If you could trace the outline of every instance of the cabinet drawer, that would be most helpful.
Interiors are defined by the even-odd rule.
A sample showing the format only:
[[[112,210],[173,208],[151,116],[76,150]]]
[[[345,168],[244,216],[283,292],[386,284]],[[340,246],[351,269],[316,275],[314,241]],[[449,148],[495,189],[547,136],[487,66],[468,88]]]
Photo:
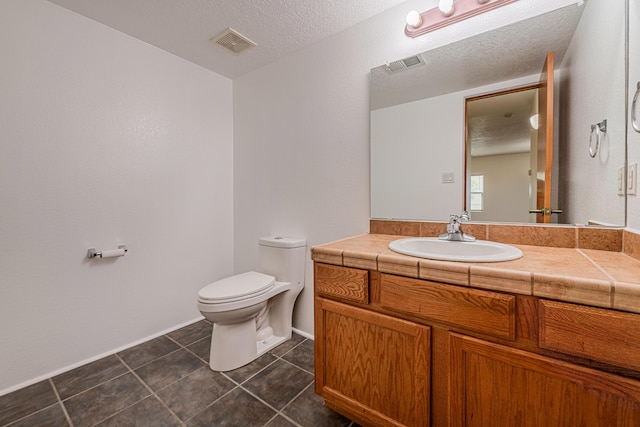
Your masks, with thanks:
[[[499,293],[436,283],[428,281],[383,274],[381,276],[380,297],[381,305],[387,309],[420,317],[429,320],[443,322],[469,330],[493,336],[515,340],[515,321],[516,297]]]
[[[547,349],[634,369],[640,369],[640,353],[638,349],[640,341],[640,315],[550,301],[541,300],[539,305],[540,315],[540,347]]]
[[[315,269],[314,273],[315,287],[317,294],[338,299],[368,304],[369,300],[368,271],[338,266],[319,263],[315,263]]]

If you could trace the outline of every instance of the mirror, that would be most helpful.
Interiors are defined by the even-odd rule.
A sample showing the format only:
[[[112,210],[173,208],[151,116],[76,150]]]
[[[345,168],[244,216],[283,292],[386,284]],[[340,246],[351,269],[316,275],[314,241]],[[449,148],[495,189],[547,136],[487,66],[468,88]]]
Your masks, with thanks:
[[[555,52],[555,76],[552,180],[551,208],[564,210],[562,214],[550,217],[552,223],[625,226],[626,209],[624,189],[618,186],[619,171],[624,177],[626,150],[625,111],[626,60],[625,47],[625,2],[610,2],[606,0],[586,0],[582,6],[572,5],[454,43],[371,69],[371,217],[377,219],[446,220],[450,214],[462,212],[471,196],[468,180],[471,175],[465,152],[465,107],[467,99],[538,83],[547,52]],[[591,125],[607,120],[607,132],[602,135],[599,152],[594,159],[588,154]],[[480,221],[535,222],[535,215],[505,219],[498,216],[476,218],[472,212],[471,219]],[[505,194],[495,203],[510,204],[512,199]]]

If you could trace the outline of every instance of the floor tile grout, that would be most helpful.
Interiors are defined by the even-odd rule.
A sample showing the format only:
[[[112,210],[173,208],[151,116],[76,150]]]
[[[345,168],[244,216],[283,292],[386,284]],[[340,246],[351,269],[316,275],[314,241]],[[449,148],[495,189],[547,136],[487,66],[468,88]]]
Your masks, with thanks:
[[[60,395],[54,382],[53,383],[53,378],[49,378],[48,380],[51,386],[60,406],[61,407],[66,419],[69,424],[69,426],[73,427],[74,425],[63,401],[62,400]]]
[[[172,409],[168,407],[165,403],[143,379],[123,360],[120,356],[116,354],[116,356],[121,362],[143,385],[151,394],[145,397],[139,401],[123,409],[117,413],[113,414],[109,417],[107,419],[112,417],[137,404],[141,401],[148,398],[152,396],[158,400],[176,419],[180,421],[182,426],[186,425],[182,421]],[[161,358],[155,359],[157,360]]]
[[[124,367],[124,372],[107,379],[101,378],[110,375],[114,365],[104,369],[99,369],[94,376],[102,382],[95,384],[81,391],[75,393],[63,399],[52,377],[47,379],[49,385],[54,393],[56,402],[50,405],[33,412],[27,414],[19,419],[11,420],[11,424],[22,422],[26,419],[43,411],[48,410],[59,404],[63,414],[55,410],[56,417],[62,421],[62,415],[70,427],[75,427],[71,415],[65,403],[74,398],[97,388],[126,375],[130,374],[142,385],[148,394],[141,398],[136,395],[135,402],[126,405],[127,406],[112,413],[109,411],[100,414],[102,418],[98,420],[93,419],[91,425],[97,425],[118,416],[122,419],[122,412],[129,411],[129,413],[123,417],[137,416],[145,412],[131,412],[129,410],[142,402],[150,398],[155,399],[157,403],[147,402],[138,407],[141,409],[149,408],[148,404],[155,405],[160,404],[162,408],[162,414],[166,414],[167,420],[171,417],[179,425],[184,427],[195,418],[201,415],[211,407],[232,393],[236,392],[238,397],[243,394],[257,400],[262,405],[273,412],[273,416],[270,417],[263,426],[264,427],[278,419],[297,427],[305,427],[297,421],[284,413],[298,399],[314,385],[313,373],[303,367],[309,365],[309,352],[308,345],[304,345],[311,339],[294,334],[295,337],[293,341],[284,341],[287,345],[279,350],[277,346],[259,357],[267,356],[263,363],[268,362],[267,364],[256,371],[252,372],[253,369],[258,368],[260,364],[254,366],[246,371],[240,372],[235,376],[237,380],[231,377],[228,372],[219,372],[222,378],[231,383],[225,386],[220,383],[221,391],[228,387],[232,387],[227,391],[218,397],[213,401],[206,404],[203,399],[203,405],[194,407],[188,413],[182,412],[183,416],[188,415],[189,417],[182,420],[168,405],[159,395],[161,391],[182,381],[204,368],[210,369],[208,361],[202,356],[204,353],[204,347],[202,342],[208,338],[206,335],[184,344],[166,334],[153,339],[162,338],[169,341],[159,341],[158,346],[152,345],[142,350],[142,353],[131,353],[130,361],[134,362],[138,360],[144,361],[147,357],[153,357],[153,359],[144,363],[134,369],[123,357],[124,352],[129,349],[124,350],[113,354],[116,361],[123,367],[117,367],[116,372]],[[276,364],[284,364],[298,369],[307,374],[311,375],[308,384],[304,385],[304,377],[300,377],[301,381],[291,390],[298,393],[281,406],[278,399],[274,400],[281,408],[277,409],[265,400],[273,396],[273,392],[269,391],[265,394],[266,390],[259,388],[253,393],[248,386],[255,387],[249,383],[254,380],[253,384],[257,385],[262,383],[255,378],[268,369]],[[136,371],[153,363],[159,363],[158,367],[162,369],[167,366],[167,362],[158,362],[165,358],[180,351],[185,349],[188,355],[187,359],[192,361],[189,366],[191,370],[179,372],[189,372],[176,380],[171,377],[166,377],[171,379],[170,383],[155,391]],[[184,331],[183,334],[176,334],[176,338],[188,338],[190,339],[194,336],[202,335],[203,330],[212,325],[207,322],[207,325],[202,324],[189,330]],[[88,374],[86,370],[78,376],[68,378],[72,381],[84,381],[85,375],[89,377],[94,374],[92,372]],[[193,358],[205,365],[195,368],[197,364]],[[161,354],[168,346],[170,350],[167,354]],[[322,412],[322,410],[317,414],[322,414],[326,413],[329,417],[331,412]],[[354,426],[353,422],[349,422],[345,426]],[[302,352],[292,353],[301,348]],[[96,418],[96,414],[87,419]],[[297,391],[299,386],[303,386],[301,390]],[[199,348],[193,345],[200,343]],[[72,391],[74,387],[65,389]],[[139,393],[144,394],[143,388]],[[153,376],[146,379],[153,380]],[[265,387],[264,383],[258,387]],[[91,398],[88,394],[85,399]],[[132,350],[138,346],[130,347]],[[295,417],[300,417],[299,412]],[[177,348],[171,348],[174,344]],[[165,392],[165,398],[169,395]],[[317,410],[311,409],[312,413]],[[288,348],[288,344],[293,346]],[[265,417],[269,413],[264,413]],[[171,331],[172,334],[177,331]],[[99,365],[100,368],[105,365]],[[249,397],[243,397],[244,400]],[[75,414],[75,408],[72,412]],[[200,355],[195,351],[199,351]],[[288,357],[289,361],[284,357]]]
[[[240,386],[236,384],[235,387],[234,387],[227,392],[222,395],[221,396],[205,406],[197,413],[190,417],[184,422],[185,424],[199,415],[207,409],[215,404],[238,388],[240,388]]]

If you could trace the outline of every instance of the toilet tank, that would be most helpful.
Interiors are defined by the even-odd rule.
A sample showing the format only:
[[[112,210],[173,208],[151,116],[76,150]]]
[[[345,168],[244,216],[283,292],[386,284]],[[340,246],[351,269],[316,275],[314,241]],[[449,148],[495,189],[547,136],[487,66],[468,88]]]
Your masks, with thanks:
[[[304,283],[306,251],[306,243],[305,239],[277,236],[259,238],[259,252],[260,272],[266,274],[274,276],[278,282],[283,282]]]

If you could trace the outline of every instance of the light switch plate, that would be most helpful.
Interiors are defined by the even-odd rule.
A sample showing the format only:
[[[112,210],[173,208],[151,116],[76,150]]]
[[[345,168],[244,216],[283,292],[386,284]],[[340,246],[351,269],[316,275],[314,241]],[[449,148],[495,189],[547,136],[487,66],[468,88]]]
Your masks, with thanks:
[[[442,182],[443,184],[450,183],[455,183],[455,173],[453,172],[443,172],[442,175]]]
[[[622,166],[618,169],[617,180],[617,194],[620,196],[624,196],[625,182],[625,170],[624,166]]]
[[[629,166],[627,178],[627,195],[637,195],[637,163],[634,163]]]

